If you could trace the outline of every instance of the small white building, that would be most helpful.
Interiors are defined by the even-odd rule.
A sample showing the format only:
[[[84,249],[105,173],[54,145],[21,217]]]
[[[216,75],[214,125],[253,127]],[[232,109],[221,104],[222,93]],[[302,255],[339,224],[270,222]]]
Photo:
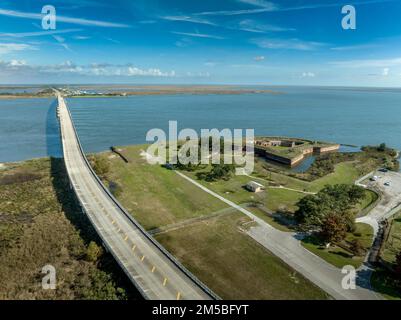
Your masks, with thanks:
[[[262,184],[261,184],[254,181],[251,181],[245,186],[248,191],[256,193],[260,192],[266,189],[265,188]]]

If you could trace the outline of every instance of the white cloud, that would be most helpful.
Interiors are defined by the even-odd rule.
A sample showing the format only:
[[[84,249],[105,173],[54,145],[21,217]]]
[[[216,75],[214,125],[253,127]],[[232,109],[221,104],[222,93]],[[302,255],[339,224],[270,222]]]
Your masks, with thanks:
[[[200,16],[223,16],[242,15],[255,14],[267,12],[288,11],[306,10],[324,8],[337,7],[340,5],[337,3],[325,3],[305,5],[290,7],[281,7],[274,3],[268,1],[258,0],[237,0],[242,3],[251,5],[257,8],[253,9],[233,10],[212,11],[202,12],[194,14]],[[392,2],[396,0],[368,0],[355,3],[353,5],[366,5],[375,3]]]
[[[370,49],[378,46],[374,44],[363,44],[363,45],[345,46],[339,47],[335,47],[331,48],[331,50],[338,51],[343,51],[360,50]]]
[[[195,78],[206,78],[210,77],[210,73],[208,72],[203,73],[203,72],[194,73],[192,72],[186,72],[185,75],[186,77]]]
[[[262,48],[271,49],[286,49],[306,51],[315,50],[325,45],[324,43],[308,41],[304,41],[299,39],[270,39],[264,38],[262,39],[252,39],[251,42],[257,45]]]
[[[239,2],[243,3],[248,4],[259,7],[270,9],[272,10],[277,9],[277,6],[273,3],[268,1],[262,0],[236,0]]]
[[[16,33],[0,33],[0,37],[7,37],[20,38],[29,37],[44,36],[51,35],[68,33],[81,31],[81,29],[66,29],[62,30],[51,30],[34,32]]]
[[[273,10],[266,8],[262,8],[258,9],[253,9],[237,10],[231,11],[233,10],[221,11],[216,11],[200,12],[195,14],[195,15],[200,16],[230,16],[237,15],[250,14],[268,12],[273,11]]]
[[[210,21],[205,19],[188,16],[166,16],[162,17],[162,19],[170,21],[178,21],[194,23],[199,24],[203,24],[207,25],[216,26],[216,24]]]
[[[397,57],[399,58],[381,59],[359,59],[353,60],[333,61],[329,63],[338,67],[353,68],[367,68],[371,67],[378,68],[388,68],[388,67],[401,65],[401,57]]]
[[[80,25],[87,26],[103,27],[118,28],[126,28],[130,27],[129,25],[118,23],[109,22],[97,20],[92,20],[81,18],[69,17],[57,15],[57,22],[61,22]],[[12,10],[0,9],[0,15],[19,18],[30,19],[41,20],[44,16],[42,14],[32,13],[17,11]]]
[[[388,68],[384,68],[382,71],[382,75],[384,76],[388,76],[389,74],[390,69]]]
[[[27,61],[19,60],[12,60],[8,62],[0,61],[0,71],[9,71],[25,73],[27,72],[39,74],[74,74],[86,76],[105,76],[146,77],[175,77],[176,73],[174,70],[167,72],[161,70],[157,68],[142,69],[130,64],[118,65],[103,63],[94,63],[86,65],[78,65],[73,62],[68,60],[60,64],[46,65],[30,65],[25,62]]]
[[[301,76],[303,78],[314,78],[316,76],[315,73],[311,72],[303,72]]]
[[[37,48],[33,46],[28,44],[12,43],[0,43],[0,54],[6,54],[17,51],[33,50],[37,50]]]
[[[263,56],[257,56],[252,59],[256,61],[261,61],[265,60],[265,57]]]
[[[77,40],[87,40],[91,38],[90,36],[74,36],[73,38]]]
[[[175,75],[175,71],[167,72],[163,72],[159,69],[151,69],[143,70],[136,67],[129,67],[128,70],[128,76],[147,76],[166,77],[174,77]]]
[[[208,38],[221,40],[225,38],[222,37],[208,34],[194,33],[177,32],[173,31],[172,33],[174,34],[188,36],[193,37],[204,38]]]
[[[26,65],[26,61],[24,60],[11,60],[9,63],[10,66],[15,67],[25,66]]]
[[[246,19],[241,21],[240,20],[238,28],[239,30],[257,33],[278,32],[289,31],[293,31],[296,29],[290,28],[285,28],[277,26],[260,23],[254,20],[250,19]]]
[[[154,24],[158,22],[155,20],[140,20],[142,21],[138,21],[138,23],[143,24]]]
[[[218,64],[216,63],[218,62],[208,61],[204,63],[204,66],[209,67],[214,67]]]

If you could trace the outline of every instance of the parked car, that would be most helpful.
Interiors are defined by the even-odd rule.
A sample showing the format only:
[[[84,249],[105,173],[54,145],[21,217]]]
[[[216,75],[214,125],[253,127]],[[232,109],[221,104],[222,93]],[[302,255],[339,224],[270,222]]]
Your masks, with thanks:
[[[380,172],[384,172],[384,173],[388,172],[388,169],[384,168],[379,169]]]
[[[392,184],[389,182],[385,182],[384,185],[386,186],[390,186]]]

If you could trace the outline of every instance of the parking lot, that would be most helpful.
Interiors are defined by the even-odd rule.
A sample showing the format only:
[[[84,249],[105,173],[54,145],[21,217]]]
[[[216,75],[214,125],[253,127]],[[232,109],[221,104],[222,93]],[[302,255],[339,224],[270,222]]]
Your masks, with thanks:
[[[369,178],[364,180],[362,184],[366,186],[370,189],[377,190],[380,194],[381,198],[379,202],[376,207],[372,209],[368,216],[378,221],[389,217],[394,214],[401,209],[401,172],[394,172],[390,171],[386,172],[377,171]],[[372,181],[372,177],[376,177],[376,181]]]

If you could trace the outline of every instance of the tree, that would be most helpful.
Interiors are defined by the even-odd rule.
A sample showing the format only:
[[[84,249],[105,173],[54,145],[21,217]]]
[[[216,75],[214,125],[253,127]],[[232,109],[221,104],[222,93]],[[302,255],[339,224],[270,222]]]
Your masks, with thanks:
[[[395,273],[397,277],[400,281],[400,286],[401,284],[401,251],[397,254],[394,268]]]
[[[381,152],[387,151],[386,150],[386,144],[385,143],[381,143],[378,147],[377,150]]]
[[[103,176],[107,174],[109,172],[110,168],[109,162],[105,159],[100,156],[95,156],[93,159],[93,165],[92,163],[93,169],[98,175]]]
[[[350,185],[348,189],[348,193],[349,199],[352,205],[354,205],[358,203],[359,201],[365,197],[365,191],[362,187],[354,185]]]
[[[95,242],[91,241],[88,246],[86,253],[86,260],[92,262],[96,262],[98,259],[102,254],[102,248],[98,246]]]
[[[364,247],[359,239],[353,239],[351,243],[350,249],[354,255],[358,256],[362,256],[365,252],[365,248]]]
[[[321,227],[321,233],[320,231],[321,236],[325,241],[330,243],[333,242],[338,242],[342,241],[345,237],[347,232],[347,225],[345,219],[339,215],[335,213],[330,213],[325,219]]]
[[[235,166],[231,164],[232,165],[224,164],[213,164],[212,167],[211,171],[207,173],[203,172],[202,172],[197,175],[199,179],[203,179],[207,181],[214,181],[223,179],[224,180],[229,180],[235,171]]]
[[[358,186],[341,184],[337,184],[339,185],[327,186],[320,191],[315,195],[308,195],[298,201],[297,205],[298,209],[295,213],[295,217],[297,221],[307,227],[317,228],[321,228],[326,217],[331,213],[335,213],[342,217],[346,222],[348,231],[352,230],[354,226],[354,217],[350,210],[365,196],[364,189]]]

